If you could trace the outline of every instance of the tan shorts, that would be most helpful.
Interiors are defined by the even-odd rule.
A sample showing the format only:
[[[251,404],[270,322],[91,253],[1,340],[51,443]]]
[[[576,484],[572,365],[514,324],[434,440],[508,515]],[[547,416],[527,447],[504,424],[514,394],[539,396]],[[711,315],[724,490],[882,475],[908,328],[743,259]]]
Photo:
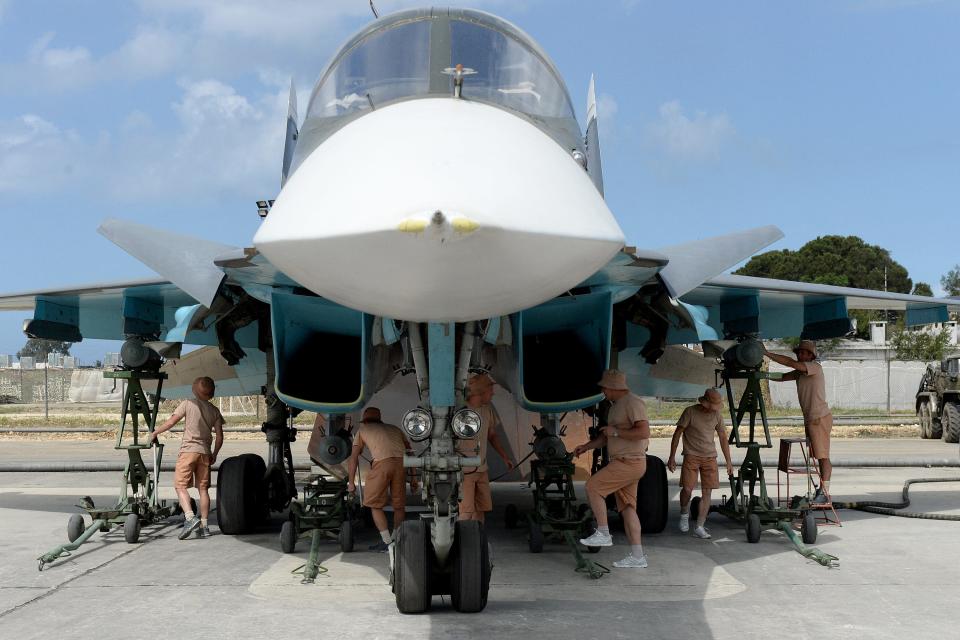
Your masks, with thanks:
[[[394,457],[374,461],[364,483],[363,506],[380,509],[384,508],[388,501],[388,491],[390,495],[390,501],[394,509],[404,508],[406,503],[406,489],[405,482],[406,476],[402,458]]]
[[[460,512],[466,514],[480,512],[490,512],[493,508],[489,476],[487,471],[477,471],[473,472],[465,472],[462,487],[462,498],[460,504]]]
[[[619,458],[613,460],[607,465],[591,476],[586,483],[586,492],[591,493],[597,493],[605,498],[612,493],[616,496],[617,510],[622,512],[627,507],[636,508],[637,502],[637,484],[646,472],[646,458],[629,459]]]
[[[699,479],[699,483],[702,489],[716,489],[720,488],[718,466],[716,457],[706,457],[684,454],[679,483],[681,487],[691,491],[697,488]]]
[[[828,415],[817,419],[805,424],[805,430],[810,449],[811,456],[816,459],[828,459],[830,455],[830,436],[833,424],[833,416],[829,413]]]
[[[195,486],[199,489],[208,489],[210,485],[210,461],[212,456],[196,452],[180,452],[175,466],[174,481],[174,487],[186,489]]]

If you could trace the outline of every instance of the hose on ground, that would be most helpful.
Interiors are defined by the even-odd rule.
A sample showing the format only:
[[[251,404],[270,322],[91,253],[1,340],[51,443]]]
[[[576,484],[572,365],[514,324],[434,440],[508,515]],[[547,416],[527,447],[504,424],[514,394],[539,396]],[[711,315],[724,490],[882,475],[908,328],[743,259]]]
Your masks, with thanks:
[[[947,478],[922,478],[910,479],[905,482],[902,491],[902,502],[898,503],[873,501],[848,502],[844,503],[836,502],[832,505],[836,508],[849,509],[892,516],[901,517],[933,520],[954,521],[960,521],[960,515],[939,514],[926,512],[916,512],[902,511],[910,506],[909,490],[912,484],[923,483],[931,483],[960,482],[960,477],[949,477]]]
[[[839,567],[839,558],[826,553],[816,548],[805,546],[790,522],[781,522],[779,526],[790,539],[798,552],[805,557],[829,568],[834,568]]]

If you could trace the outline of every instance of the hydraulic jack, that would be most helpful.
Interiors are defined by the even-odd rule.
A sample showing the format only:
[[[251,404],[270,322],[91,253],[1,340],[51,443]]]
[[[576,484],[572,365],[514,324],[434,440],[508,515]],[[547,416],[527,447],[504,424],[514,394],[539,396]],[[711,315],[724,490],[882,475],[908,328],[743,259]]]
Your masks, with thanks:
[[[167,377],[165,373],[151,371],[119,370],[103,373],[104,377],[126,381],[120,424],[114,449],[127,451],[128,460],[120,482],[120,493],[115,505],[107,509],[97,508],[90,497],[82,497],[78,506],[84,509],[91,518],[91,525],[85,526],[82,514],[75,514],[70,517],[67,528],[69,543],[59,546],[38,558],[39,571],[59,558],[68,556],[99,531],[105,532],[122,525],[126,542],[133,544],[138,541],[142,526],[151,525],[181,512],[179,504],[168,505],[158,498],[159,478],[164,444],[152,442],[150,436],[155,430],[161,399],[162,383]],[[156,381],[156,392],[152,405],[142,387],[143,380]],[[153,468],[151,474],[144,462],[140,452],[149,448],[153,454]],[[141,417],[147,430],[147,442],[141,442],[140,429]],[[124,440],[129,417],[131,438]]]

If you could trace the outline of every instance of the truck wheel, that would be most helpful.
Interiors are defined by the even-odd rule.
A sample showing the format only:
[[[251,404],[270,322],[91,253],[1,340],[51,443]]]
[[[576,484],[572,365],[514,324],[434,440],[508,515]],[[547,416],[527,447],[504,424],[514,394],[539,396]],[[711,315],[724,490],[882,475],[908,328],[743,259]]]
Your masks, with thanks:
[[[923,401],[919,403],[918,416],[920,431],[920,435],[922,439],[931,439],[933,436],[933,417],[929,401]]]
[[[942,435],[945,442],[952,443],[957,443],[960,438],[960,404],[953,402],[949,402],[945,404],[941,422],[942,424]]]

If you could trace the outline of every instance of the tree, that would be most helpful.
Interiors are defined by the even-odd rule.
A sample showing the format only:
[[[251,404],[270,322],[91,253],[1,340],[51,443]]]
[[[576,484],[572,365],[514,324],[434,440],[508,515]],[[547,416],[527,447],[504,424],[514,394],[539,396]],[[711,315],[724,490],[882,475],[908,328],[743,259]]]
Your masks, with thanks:
[[[932,297],[933,293],[932,289],[928,283],[922,282],[917,282],[913,288],[912,294],[914,295]]]
[[[906,330],[902,324],[898,324],[893,330],[890,342],[896,353],[896,359],[905,360],[938,361],[942,360],[950,339],[950,333],[946,326],[937,331],[923,329],[915,330]]]
[[[941,286],[948,296],[960,296],[960,264],[957,264],[940,279]]]
[[[50,353],[57,353],[66,356],[68,356],[73,343],[32,338],[28,338],[26,345],[17,353],[17,358],[30,357],[34,358],[36,362],[45,362]]]
[[[820,236],[795,251],[789,250],[771,251],[755,256],[736,272],[737,274],[820,284],[908,293],[914,288],[906,268],[892,259],[888,251],[878,246],[868,244],[856,236],[834,236]],[[857,319],[857,332],[860,337],[868,337],[870,321],[884,318],[881,311],[850,311],[851,316]]]

